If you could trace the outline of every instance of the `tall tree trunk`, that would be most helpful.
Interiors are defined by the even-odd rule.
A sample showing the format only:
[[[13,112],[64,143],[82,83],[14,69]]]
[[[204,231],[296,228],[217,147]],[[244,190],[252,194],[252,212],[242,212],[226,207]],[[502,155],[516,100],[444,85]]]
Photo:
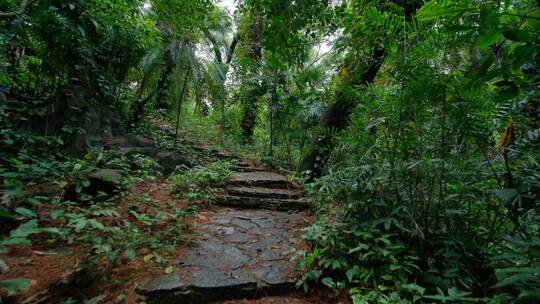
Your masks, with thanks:
[[[256,124],[256,120],[258,109],[258,98],[263,95],[262,89],[259,84],[247,84],[252,87],[248,91],[249,93],[248,98],[244,103],[243,115],[240,126],[241,127],[243,139],[245,143],[251,143],[254,129]],[[251,26],[249,34],[250,42],[250,49],[248,55],[252,62],[252,67],[248,70],[248,74],[256,74],[262,57],[262,52],[260,44],[261,40],[261,34],[262,28],[260,19],[256,14]]]
[[[164,107],[164,98],[166,91],[168,87],[168,81],[173,71],[173,66],[170,59],[165,59],[165,66],[164,71],[160,75],[156,88],[150,92],[146,98],[142,98],[143,89],[143,85],[141,85],[140,93],[138,99],[134,102],[132,118],[130,122],[130,127],[137,127],[143,117],[144,117],[145,107],[153,98],[157,96],[157,101],[160,106]],[[166,55],[167,58],[170,56]]]
[[[24,14],[30,6],[34,1],[24,0],[22,0],[20,3],[19,9],[17,11],[11,12],[0,12],[0,18],[2,19],[6,19],[15,17],[18,15]]]
[[[224,121],[227,91],[225,85],[226,80],[231,61],[232,61],[234,52],[238,43],[240,40],[240,36],[238,33],[234,35],[232,40],[227,51],[225,62],[223,62],[222,54],[220,48],[220,46],[217,41],[213,36],[209,29],[204,28],[203,32],[207,38],[212,44],[215,56],[216,63],[215,67],[219,72],[216,86],[222,94],[214,97],[219,103],[221,117],[220,121],[221,137],[223,141],[223,137],[225,129],[225,125]],[[204,113],[208,114],[208,106],[202,102]]]
[[[318,134],[310,140],[311,149],[301,162],[298,169],[299,173],[308,173],[311,179],[321,176],[322,168],[328,159],[333,148],[332,136],[328,134]],[[355,106],[355,101],[342,92],[337,92],[336,97],[336,101],[327,108],[320,121],[320,126],[322,130],[330,131],[334,132],[344,130],[348,124],[348,118]],[[352,86],[364,86],[373,82],[384,60],[385,50],[379,46],[376,45],[368,62],[366,70],[357,77],[350,81]]]

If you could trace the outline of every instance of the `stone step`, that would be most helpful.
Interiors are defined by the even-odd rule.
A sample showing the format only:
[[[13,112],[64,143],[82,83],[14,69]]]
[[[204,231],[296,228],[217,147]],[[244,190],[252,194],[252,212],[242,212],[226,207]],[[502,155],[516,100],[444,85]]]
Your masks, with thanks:
[[[218,150],[210,150],[209,153],[209,155],[218,159],[223,160],[237,161],[239,160],[237,157],[229,155],[225,153]]]
[[[277,173],[265,171],[260,171],[258,172],[242,172],[236,173],[232,175],[229,181],[231,185],[251,186],[271,188],[280,189],[292,189],[296,188],[291,182],[282,175]]]
[[[305,210],[309,207],[306,201],[301,199],[279,199],[256,197],[237,196],[229,195],[223,195],[216,198],[215,204],[224,206],[240,208],[247,209],[265,209],[285,211],[290,211]]]
[[[242,210],[223,208],[217,212],[209,211],[200,213],[206,219],[197,226],[200,238],[197,243],[180,251],[178,256],[168,262],[174,269],[174,273],[167,275],[159,275],[145,279],[137,286],[137,292],[146,296],[149,303],[210,303],[219,301],[262,297],[287,293],[294,290],[294,282],[302,275],[295,267],[296,262],[291,260],[291,250],[305,245],[301,238],[302,230],[308,223],[307,215],[300,213],[289,213],[265,210]]]
[[[241,168],[245,168],[253,166],[248,162],[246,161],[240,161],[238,162],[237,162],[236,166]]]
[[[300,191],[282,189],[278,189],[261,187],[256,187],[234,186],[230,186],[226,188],[228,194],[233,196],[248,197],[268,198],[279,199],[299,199],[301,195]]]
[[[204,304],[224,301],[229,300],[254,299],[269,296],[281,295],[290,293],[296,290],[295,281],[279,282],[273,284],[269,284],[255,278],[241,278],[235,276],[237,283],[231,283],[228,279],[221,276],[216,278],[216,274],[211,271],[205,270],[209,272],[201,273],[208,278],[214,278],[222,281],[214,286],[204,283],[204,280],[198,283],[183,283],[180,274],[166,275],[156,278],[137,291],[148,298],[149,303],[162,304],[174,304],[178,303],[193,304]]]
[[[238,172],[266,172],[268,169],[256,167],[244,166],[234,166],[230,169],[233,171]]]

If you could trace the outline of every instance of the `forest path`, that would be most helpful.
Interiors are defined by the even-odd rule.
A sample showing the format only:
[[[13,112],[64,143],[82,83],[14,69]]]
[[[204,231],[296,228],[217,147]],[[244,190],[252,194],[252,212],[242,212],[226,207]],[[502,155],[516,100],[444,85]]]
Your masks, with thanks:
[[[302,230],[310,221],[306,203],[301,197],[301,193],[297,186],[283,175],[259,167],[255,167],[247,162],[236,159],[238,163],[226,189],[218,198],[215,204],[201,210],[195,224],[198,241],[181,252],[177,257],[172,259],[171,264],[176,269],[175,273],[147,278],[138,286],[138,292],[148,297],[151,303],[206,303],[237,299],[256,298],[293,292],[295,283],[301,274],[296,268],[296,261],[290,259],[295,249],[305,249],[307,245],[301,239]],[[221,158],[232,158],[220,153]]]

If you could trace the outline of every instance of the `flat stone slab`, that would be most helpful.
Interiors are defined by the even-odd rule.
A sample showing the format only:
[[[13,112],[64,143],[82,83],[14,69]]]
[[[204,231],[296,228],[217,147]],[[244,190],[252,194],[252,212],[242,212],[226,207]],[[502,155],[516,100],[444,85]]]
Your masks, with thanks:
[[[286,179],[286,177],[280,174],[272,172],[264,171],[258,171],[254,172],[240,172],[233,174],[229,180],[231,184],[236,185],[265,187],[267,188],[290,189],[295,188],[290,181]]]
[[[242,172],[268,172],[266,168],[255,167],[247,166],[233,166],[232,169],[233,171]]]
[[[147,279],[139,285],[138,291],[147,296],[151,303],[208,303],[214,301],[285,293],[294,289],[294,283],[301,273],[295,267],[295,261],[289,261],[293,250],[306,247],[301,238],[302,230],[308,223],[308,216],[303,213],[290,213],[266,210],[239,210],[222,208],[217,211],[202,211],[199,217],[204,219],[198,226],[201,241],[191,247],[186,248],[182,255],[171,261],[171,265],[176,269],[174,273]]]
[[[243,196],[223,195],[216,198],[215,204],[223,206],[240,208],[245,209],[264,209],[286,211],[295,211],[304,210],[310,207],[305,200],[301,199],[279,199]]]
[[[228,186],[226,190],[229,195],[248,197],[270,198],[279,199],[297,199],[300,197],[301,193],[298,191],[283,189],[279,189],[260,187],[233,186]]]

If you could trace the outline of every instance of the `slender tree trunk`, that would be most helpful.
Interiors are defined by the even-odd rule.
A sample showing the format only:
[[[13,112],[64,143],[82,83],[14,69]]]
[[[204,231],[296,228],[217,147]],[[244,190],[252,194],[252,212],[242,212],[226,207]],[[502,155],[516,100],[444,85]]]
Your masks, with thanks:
[[[277,80],[277,76],[274,82],[274,87],[269,107],[269,117],[270,137],[270,148],[269,155],[273,157],[273,148],[275,144],[274,133],[274,112],[276,104],[275,105],[276,98],[276,94],[277,86],[276,82]]]
[[[181,111],[181,107],[188,78],[190,70],[189,66],[186,71],[182,88],[178,104],[177,114],[176,121],[176,127],[174,139],[174,146],[176,147],[178,135],[179,127],[180,115]]]
[[[130,124],[132,128],[135,127],[140,123],[141,119],[144,115],[144,109],[147,103],[155,97],[157,96],[157,100],[158,104],[162,103],[164,96],[166,90],[168,86],[168,81],[173,70],[173,66],[170,60],[166,59],[166,64],[164,72],[161,74],[156,87],[146,98],[140,99],[142,96],[142,87],[140,96],[141,95],[134,105],[133,116]]]
[[[249,90],[248,100],[245,101],[243,115],[241,122],[242,135],[245,143],[252,143],[253,132],[256,124],[256,119],[259,105],[258,102],[259,97],[262,96],[262,88],[257,84],[247,84],[253,88]],[[253,74],[257,73],[257,67],[259,66],[262,56],[262,52],[260,44],[262,27],[259,18],[255,17],[250,28],[250,32],[249,34],[251,46],[248,56],[251,59],[253,66],[247,74]]]
[[[218,80],[218,86],[225,96],[227,91],[225,88],[225,84],[230,64],[233,58],[233,55],[237,45],[240,40],[240,36],[238,33],[234,35],[227,52],[226,57],[225,63],[223,63],[222,53],[221,52],[220,47],[217,41],[209,30],[205,28],[203,31],[205,35],[212,44],[215,56],[216,65],[216,69],[219,69],[220,73],[219,72],[220,77]],[[217,100],[219,100],[220,112],[220,121],[221,143],[224,144],[225,126],[224,117],[225,115],[226,97],[222,96],[218,96]]]
[[[242,119],[240,123],[241,130],[244,143],[249,144],[252,142],[253,138],[254,129],[256,125],[256,122],[259,104],[258,99],[260,89],[255,88],[248,91],[249,93],[249,99],[244,103],[243,108],[243,112]]]
[[[171,75],[172,75],[174,66],[172,62],[171,61],[170,55],[167,55],[165,59],[165,70],[160,79],[158,82],[158,89],[157,94],[156,103],[159,108],[167,108],[168,106],[167,102],[166,101],[166,95],[168,87],[170,82],[169,80]]]

